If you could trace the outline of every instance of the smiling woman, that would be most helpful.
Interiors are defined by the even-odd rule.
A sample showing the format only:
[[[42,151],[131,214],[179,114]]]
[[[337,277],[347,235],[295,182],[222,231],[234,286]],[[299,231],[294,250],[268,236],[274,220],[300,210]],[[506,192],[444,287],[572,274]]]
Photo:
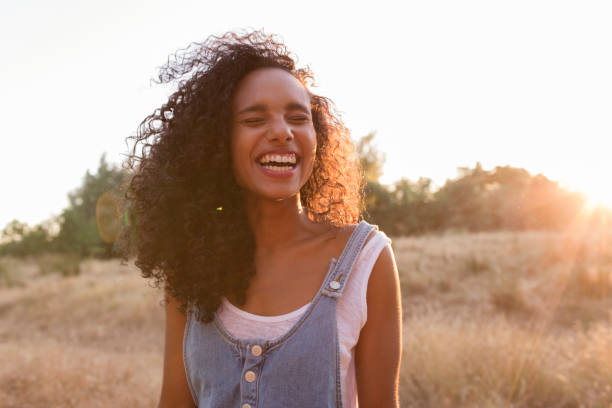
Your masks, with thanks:
[[[245,166],[255,164],[256,157],[247,155],[265,151],[251,151],[239,160],[232,158],[232,150],[239,154],[261,126],[255,123],[272,114],[262,101],[243,107],[249,110],[238,115],[238,84],[250,85],[248,75],[257,71],[280,71],[294,80],[284,80],[294,86],[299,83],[304,94],[299,101],[308,108],[309,124],[316,133],[316,151],[311,173],[299,190],[299,200],[310,220],[337,226],[357,222],[362,208],[361,197],[363,182],[354,148],[347,130],[334,112],[331,100],[305,91],[313,76],[309,70],[296,68],[289,52],[275,37],[254,32],[244,36],[229,33],[221,37],[211,37],[203,43],[194,43],[162,68],[159,77],[160,82],[178,82],[178,89],[161,108],[143,120],[136,135],[128,165],[134,172],[128,193],[130,204],[130,225],[123,235],[131,235],[132,250],[136,252],[137,262],[145,277],[152,277],[178,299],[194,301],[200,317],[205,321],[211,321],[224,293],[235,293],[241,301],[255,271],[252,261],[255,249],[255,238],[248,224],[244,191],[239,181]],[[237,145],[231,143],[237,136],[246,143]],[[242,118],[252,123],[239,123]]]
[[[233,172],[239,185],[248,192],[262,194],[272,199],[286,199],[293,195],[305,184],[312,173],[316,150],[316,134],[313,124],[310,109],[310,95],[302,84],[292,75],[281,69],[274,68],[258,69],[249,74],[242,80],[234,98],[232,134],[231,139],[232,144]]]
[[[141,123],[128,165],[135,171],[128,193],[131,219],[125,234],[130,237],[142,275],[164,287],[166,294],[166,341],[163,386],[159,407],[199,406],[214,407],[356,406],[367,407],[396,407],[401,338],[401,310],[397,270],[387,236],[359,218],[362,205],[363,180],[353,144],[328,99],[310,92],[311,72],[296,67],[292,56],[277,38],[256,31],[242,36],[231,33],[192,45],[161,69],[160,82],[178,82],[178,89],[164,105]]]

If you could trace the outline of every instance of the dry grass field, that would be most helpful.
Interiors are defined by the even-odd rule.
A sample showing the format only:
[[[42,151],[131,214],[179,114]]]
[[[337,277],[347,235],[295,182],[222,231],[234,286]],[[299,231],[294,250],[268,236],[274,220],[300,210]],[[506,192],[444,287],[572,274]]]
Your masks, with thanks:
[[[602,231],[569,231],[565,233],[530,232],[462,233],[395,239],[393,243],[399,265],[404,307],[404,347],[400,392],[403,407],[612,407],[612,234]],[[160,292],[148,286],[133,266],[121,266],[118,261],[83,261],[77,274],[76,261],[49,256],[30,260],[0,259],[0,407],[155,407],[161,380],[164,319]]]

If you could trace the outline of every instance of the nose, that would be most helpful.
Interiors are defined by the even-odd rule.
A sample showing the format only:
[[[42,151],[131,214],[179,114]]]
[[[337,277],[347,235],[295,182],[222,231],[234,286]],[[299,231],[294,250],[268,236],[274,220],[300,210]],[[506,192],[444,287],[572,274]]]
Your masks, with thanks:
[[[284,118],[279,118],[273,121],[268,132],[267,136],[269,141],[274,142],[278,142],[285,143],[292,140],[294,136],[291,128]]]

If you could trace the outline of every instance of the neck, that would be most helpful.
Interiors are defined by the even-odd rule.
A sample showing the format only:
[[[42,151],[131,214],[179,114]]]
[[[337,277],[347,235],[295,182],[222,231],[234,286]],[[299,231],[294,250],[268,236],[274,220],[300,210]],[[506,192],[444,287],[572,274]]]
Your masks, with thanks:
[[[308,218],[307,213],[301,205],[299,192],[296,196],[283,200],[275,201],[258,198],[247,195],[246,200],[249,223],[254,235],[257,248],[268,251],[272,251],[283,248],[301,238],[308,230],[312,223]]]

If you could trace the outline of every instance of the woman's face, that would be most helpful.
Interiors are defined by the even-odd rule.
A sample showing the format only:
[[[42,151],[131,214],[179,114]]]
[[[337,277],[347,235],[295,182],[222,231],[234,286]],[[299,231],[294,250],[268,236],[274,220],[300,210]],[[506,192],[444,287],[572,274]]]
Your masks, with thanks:
[[[238,85],[232,104],[232,129],[231,133],[232,163],[234,175],[239,185],[249,192],[266,199],[279,200],[296,195],[311,175],[316,151],[316,134],[312,120],[309,95],[303,85],[290,73],[278,68],[262,68],[249,73]]]

